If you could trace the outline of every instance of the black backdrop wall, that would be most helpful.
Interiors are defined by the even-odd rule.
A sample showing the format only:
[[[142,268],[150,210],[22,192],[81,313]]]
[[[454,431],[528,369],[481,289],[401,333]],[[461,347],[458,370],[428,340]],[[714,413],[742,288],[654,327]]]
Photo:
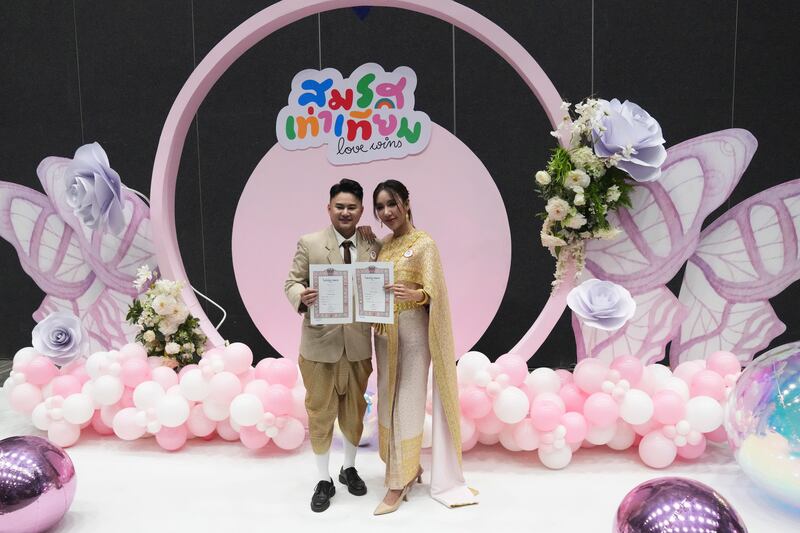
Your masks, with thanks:
[[[388,70],[406,64],[418,72],[417,107],[454,133],[476,153],[493,176],[507,206],[514,248],[508,289],[495,320],[476,347],[494,359],[509,349],[530,326],[546,298],[553,262],[538,242],[539,226],[533,215],[542,208],[532,189],[531,173],[543,164],[552,145],[548,124],[539,103],[510,66],[478,40],[442,21],[399,9],[372,8],[363,21],[349,8],[303,19],[260,42],[227,71],[202,105],[183,151],[177,191],[177,218],[180,247],[191,282],[230,311],[221,332],[225,338],[249,343],[258,357],[277,355],[255,329],[240,300],[230,257],[230,238],[236,203],[250,172],[274,141],[274,117],[286,101],[292,75],[303,68],[335,67],[346,75],[362,63],[375,61]],[[660,120],[668,146],[698,135],[730,127],[743,127],[756,135],[760,148],[725,209],[770,186],[796,177],[798,108],[793,97],[800,68],[796,30],[800,17],[800,4],[792,1],[720,0],[641,2],[615,0],[465,0],[465,4],[499,24],[533,55],[568,102],[592,95],[635,100]],[[147,192],[158,138],[171,103],[196,64],[234,27],[273,2],[262,0],[137,0],[2,0],[0,14],[0,178],[39,189],[35,166],[47,155],[71,156],[80,144],[99,140],[127,186]],[[31,318],[43,295],[20,267],[13,247],[0,241],[0,300],[0,357],[8,358],[30,342]],[[574,363],[574,342],[567,313],[531,365],[568,366]],[[800,294],[796,283],[771,302],[788,329],[773,345],[800,338],[796,300]],[[323,184],[308,206],[319,204],[328,184]],[[464,206],[479,215],[481,206]]]

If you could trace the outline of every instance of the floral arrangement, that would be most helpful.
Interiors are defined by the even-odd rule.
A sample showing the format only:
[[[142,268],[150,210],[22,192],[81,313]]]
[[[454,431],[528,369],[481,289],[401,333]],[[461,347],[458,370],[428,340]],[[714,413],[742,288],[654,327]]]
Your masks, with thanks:
[[[554,285],[558,285],[563,277],[565,261],[570,256],[575,262],[578,276],[584,267],[584,241],[592,238],[613,239],[620,231],[609,222],[608,215],[622,206],[631,207],[630,194],[634,186],[630,179],[639,182],[653,181],[660,177],[660,168],[666,158],[661,128],[657,121],[636,104],[628,101],[621,103],[617,100],[587,99],[574,106],[575,119],[571,114],[571,104],[563,101],[562,108],[565,113],[562,122],[552,135],[563,140],[566,145],[555,148],[545,170],[536,171],[535,180],[539,194],[546,202],[545,211],[538,215],[543,221],[541,242],[558,259]]]
[[[147,285],[147,290],[130,304],[126,318],[127,322],[141,329],[134,338],[145,347],[149,356],[163,357],[164,365],[176,368],[198,363],[203,353],[207,338],[199,327],[199,320],[190,314],[180,295],[183,283],[164,279],[157,279],[157,274],[144,265],[138,269],[134,286],[140,291]]]

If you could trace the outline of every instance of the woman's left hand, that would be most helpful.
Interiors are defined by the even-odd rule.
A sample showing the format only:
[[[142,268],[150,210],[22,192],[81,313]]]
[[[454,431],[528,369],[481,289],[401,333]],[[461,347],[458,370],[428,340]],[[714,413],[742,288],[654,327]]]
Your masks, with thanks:
[[[366,240],[370,244],[374,243],[377,239],[377,237],[372,230],[371,226],[360,226],[356,228],[360,237]]]
[[[413,289],[401,284],[393,284],[385,285],[385,288],[392,291],[396,300],[401,301],[407,301],[420,302],[424,299],[424,295],[422,289]]]

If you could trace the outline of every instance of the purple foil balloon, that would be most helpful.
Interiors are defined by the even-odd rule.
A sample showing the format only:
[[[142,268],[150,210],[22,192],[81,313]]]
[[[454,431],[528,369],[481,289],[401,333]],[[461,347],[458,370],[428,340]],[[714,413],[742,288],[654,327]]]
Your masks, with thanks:
[[[64,450],[45,439],[34,436],[16,436],[0,440],[0,533],[32,533],[44,531],[58,522],[68,510],[73,500],[76,488],[76,479],[73,463]]]
[[[618,508],[614,524],[613,533],[747,533],[747,529],[739,516],[726,500],[707,485],[690,479],[674,477],[663,477],[644,482],[636,487],[627,494]]]

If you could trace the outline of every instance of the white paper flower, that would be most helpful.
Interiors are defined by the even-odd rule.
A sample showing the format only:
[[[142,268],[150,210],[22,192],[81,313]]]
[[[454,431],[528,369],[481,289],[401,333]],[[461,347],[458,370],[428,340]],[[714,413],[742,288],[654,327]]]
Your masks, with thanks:
[[[86,347],[86,338],[82,329],[81,319],[72,313],[64,311],[52,312],[32,329],[32,346],[39,353],[48,357],[54,364],[62,366],[81,356]]]
[[[563,220],[567,216],[570,207],[568,202],[556,196],[549,199],[545,209],[550,219],[557,221]]]
[[[580,317],[585,325],[607,331],[617,330],[633,317],[636,311],[636,304],[629,291],[623,287],[612,282],[595,279],[590,279],[571,290],[567,297],[567,303],[571,310]]]

